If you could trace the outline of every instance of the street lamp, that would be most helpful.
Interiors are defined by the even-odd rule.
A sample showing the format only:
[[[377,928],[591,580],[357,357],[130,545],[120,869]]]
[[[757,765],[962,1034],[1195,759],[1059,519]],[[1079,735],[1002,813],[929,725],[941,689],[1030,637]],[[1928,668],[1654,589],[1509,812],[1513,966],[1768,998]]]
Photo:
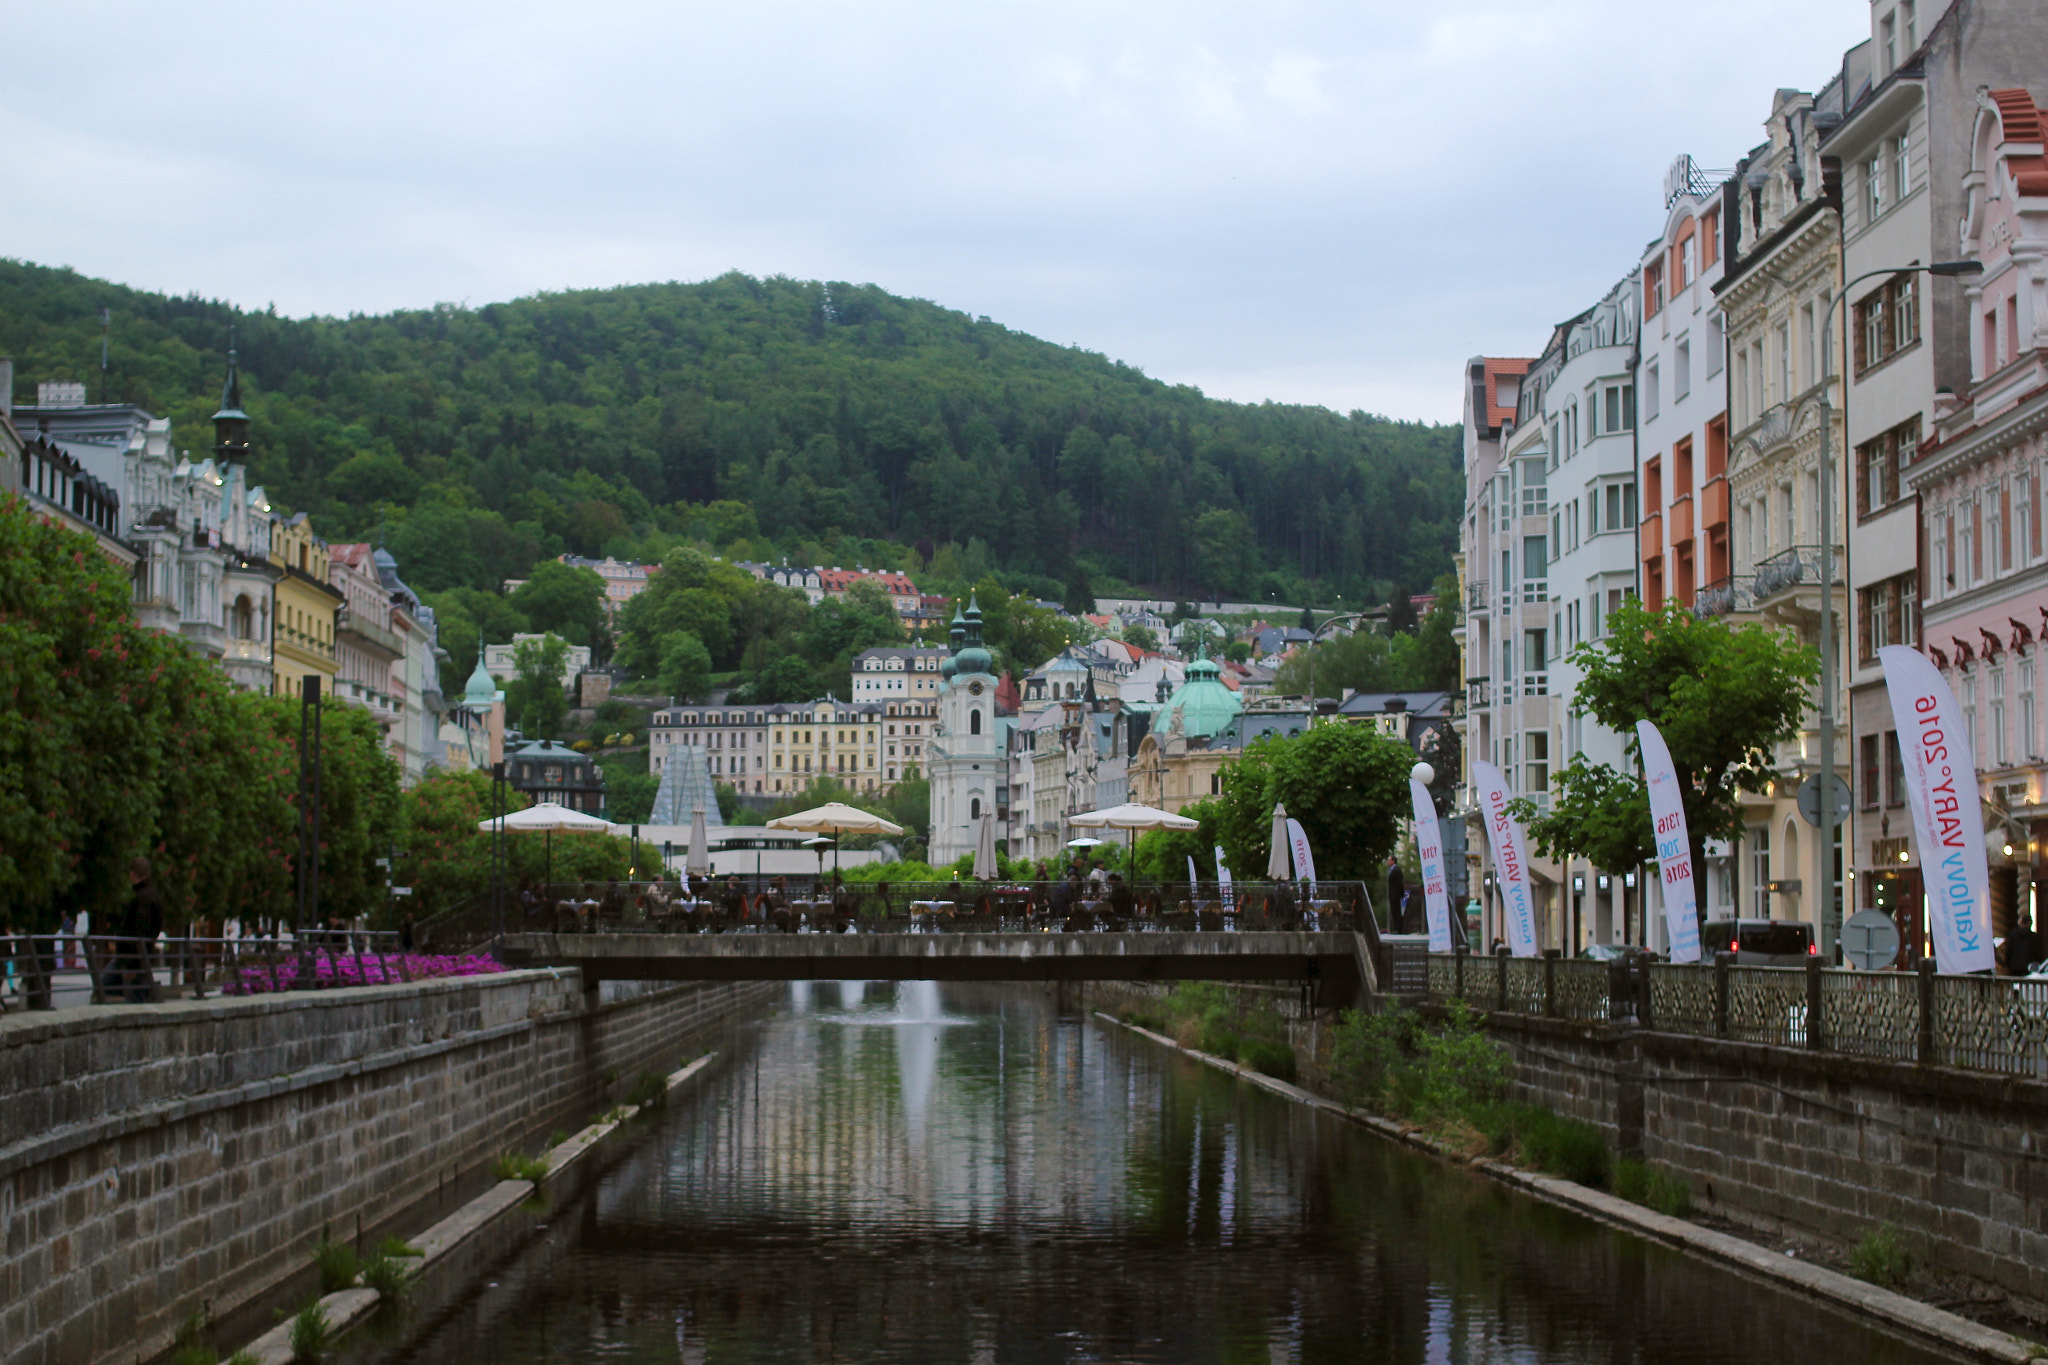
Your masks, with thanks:
[[[1306,648],[1308,726],[1312,727],[1316,714],[1316,697],[1313,682],[1313,651],[1317,642],[1325,631],[1342,622],[1359,620],[1366,614],[1361,612],[1336,615],[1332,616],[1314,630]]]
[[[1828,382],[1832,376],[1832,327],[1836,303],[1847,299],[1850,288],[1869,278],[1916,273],[1951,277],[1982,273],[1980,261],[1962,260],[1868,270],[1846,282],[1827,305],[1822,328],[1821,439],[1818,474],[1819,498],[1818,519],[1823,539],[1820,557],[1821,608],[1818,640],[1822,665],[1820,721],[1819,832],[1815,855],[1815,884],[1818,894],[1822,960],[1831,963],[1836,959],[1838,907],[1835,903],[1833,864],[1837,819],[1833,798],[1836,665],[1834,645],[1833,578],[1833,534],[1832,445],[1827,435],[1830,404]],[[1847,420],[1848,376],[1844,374],[1844,470],[1853,467]]]

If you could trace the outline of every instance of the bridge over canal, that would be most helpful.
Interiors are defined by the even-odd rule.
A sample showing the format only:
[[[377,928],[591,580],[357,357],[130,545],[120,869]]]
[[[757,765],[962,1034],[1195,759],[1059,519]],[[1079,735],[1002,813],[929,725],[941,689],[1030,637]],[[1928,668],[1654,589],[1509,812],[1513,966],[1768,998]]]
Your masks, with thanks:
[[[900,980],[1056,982],[1193,980],[1299,982],[1311,986],[1316,1006],[1329,1009],[1354,1004],[1376,981],[1371,948],[1358,933],[1347,931],[1252,931],[1248,932],[920,933],[514,934],[500,940],[499,958],[510,967],[576,967],[588,992],[607,980],[745,981],[767,980]]]

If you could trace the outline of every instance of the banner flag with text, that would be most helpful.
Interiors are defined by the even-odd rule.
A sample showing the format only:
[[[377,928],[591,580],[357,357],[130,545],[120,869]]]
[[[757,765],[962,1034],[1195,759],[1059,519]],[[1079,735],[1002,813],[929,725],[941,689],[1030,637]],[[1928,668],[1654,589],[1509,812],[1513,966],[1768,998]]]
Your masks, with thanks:
[[[1532,958],[1538,955],[1534,897],[1530,879],[1524,832],[1506,809],[1510,796],[1501,769],[1486,760],[1472,760],[1471,769],[1489,842],[1508,935],[1508,945],[1515,956]]]
[[[1988,864],[1973,749],[1952,690],[1924,654],[1908,646],[1889,646],[1879,649],[1905,769],[1907,793],[1918,841],[1938,971],[1949,975],[1989,970],[1995,966],[1988,895]]]
[[[1296,879],[1312,884],[1317,881],[1314,861],[1306,834],[1298,820],[1291,817],[1286,821],[1290,844],[1293,854]]]
[[[1452,950],[1450,915],[1439,820],[1428,788],[1420,781],[1411,777],[1410,782],[1414,824],[1414,837],[1417,845],[1425,902],[1430,952],[1446,953]]]
[[[1218,844],[1215,848],[1215,856],[1219,883],[1222,889],[1224,897],[1227,901],[1231,893],[1232,881],[1232,874],[1225,860],[1222,847]]]
[[[1660,895],[1669,936],[1670,962],[1691,963],[1700,961],[1698,898],[1681,786],[1668,747],[1655,723],[1640,719],[1637,728],[1646,777],[1659,871]]]

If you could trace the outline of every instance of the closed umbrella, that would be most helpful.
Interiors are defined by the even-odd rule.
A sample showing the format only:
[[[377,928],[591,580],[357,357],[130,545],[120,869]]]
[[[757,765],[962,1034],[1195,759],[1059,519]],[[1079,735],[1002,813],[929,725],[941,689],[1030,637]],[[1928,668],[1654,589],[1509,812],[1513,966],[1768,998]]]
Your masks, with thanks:
[[[1270,847],[1267,874],[1271,880],[1286,881],[1290,876],[1290,838],[1287,826],[1287,816],[1283,804],[1276,803],[1273,812],[1270,836]]]
[[[546,882],[552,883],[551,836],[557,830],[572,832],[614,834],[618,832],[618,827],[600,817],[571,809],[556,802],[545,802],[503,816],[479,822],[478,829],[492,833],[501,828],[507,832],[542,832],[546,837]]]
[[[686,872],[695,875],[710,875],[711,868],[705,812],[700,804],[693,809],[688,853],[686,861]]]
[[[973,870],[974,877],[983,881],[995,879],[998,871],[995,844],[993,811],[985,811],[982,815]]]

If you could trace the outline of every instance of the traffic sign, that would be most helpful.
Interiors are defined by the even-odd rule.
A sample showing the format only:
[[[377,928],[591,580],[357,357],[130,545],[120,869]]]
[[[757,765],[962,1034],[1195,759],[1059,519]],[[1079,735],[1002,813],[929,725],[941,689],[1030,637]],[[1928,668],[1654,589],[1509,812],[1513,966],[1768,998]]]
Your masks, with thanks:
[[[1890,967],[1896,961],[1901,943],[1900,931],[1888,913],[1874,909],[1865,909],[1849,917],[1841,926],[1840,941],[1845,959],[1858,968],[1865,970],[1880,970]]]
[[[1817,774],[1805,780],[1798,789],[1797,802],[1801,816],[1811,825],[1819,826],[1821,817],[1821,774]],[[1845,819],[1851,810],[1852,794],[1848,784],[1839,774],[1828,774],[1828,781],[1837,825]]]

